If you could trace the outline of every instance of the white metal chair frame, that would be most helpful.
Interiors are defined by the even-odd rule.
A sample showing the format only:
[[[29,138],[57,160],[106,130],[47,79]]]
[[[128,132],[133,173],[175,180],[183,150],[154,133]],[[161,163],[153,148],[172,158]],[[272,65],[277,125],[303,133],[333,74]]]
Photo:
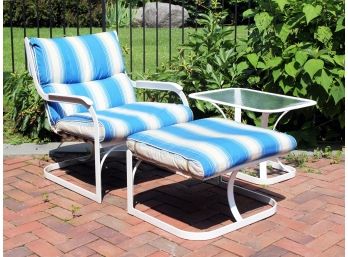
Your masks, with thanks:
[[[44,176],[48,179],[88,198],[100,203],[102,202],[102,189],[101,174],[103,165],[105,160],[112,151],[124,151],[125,141],[115,143],[111,142],[100,143],[99,124],[95,109],[92,100],[84,96],[79,96],[65,95],[54,93],[46,94],[42,89],[40,85],[35,71],[34,54],[32,47],[30,46],[29,39],[25,37],[25,46],[28,63],[28,70],[33,79],[37,91],[45,102],[62,102],[74,104],[80,104],[86,107],[92,118],[94,132],[93,151],[90,155],[60,162],[49,165],[44,168]],[[78,186],[51,173],[52,171],[74,165],[92,159],[94,155],[95,167],[95,193]],[[175,83],[171,82],[147,81],[138,80],[134,84],[135,88],[149,89],[169,91],[176,93],[179,97],[184,105],[188,107],[188,102],[186,97],[182,90],[181,86]],[[46,111],[51,129],[56,133],[59,134],[58,132],[51,123],[46,104]],[[107,149],[103,156],[101,161],[101,149]]]
[[[276,213],[277,207],[277,203],[273,198],[251,190],[234,185],[235,180],[239,169],[267,160],[270,157],[237,166],[224,172],[208,178],[206,180],[223,175],[223,174],[230,173],[227,188],[227,194],[229,206],[232,214],[236,221],[232,223],[216,229],[209,231],[195,232],[182,230],[142,211],[135,208],[134,203],[134,180],[137,169],[143,160],[138,156],[134,155],[138,160],[133,169],[133,158],[134,154],[129,150],[127,150],[127,209],[128,213],[137,217],[151,224],[177,236],[184,239],[195,240],[207,240],[215,238],[238,229],[256,222],[271,216]],[[234,192],[235,189],[241,194],[258,201],[269,205],[272,207],[247,217],[242,217],[235,203]]]

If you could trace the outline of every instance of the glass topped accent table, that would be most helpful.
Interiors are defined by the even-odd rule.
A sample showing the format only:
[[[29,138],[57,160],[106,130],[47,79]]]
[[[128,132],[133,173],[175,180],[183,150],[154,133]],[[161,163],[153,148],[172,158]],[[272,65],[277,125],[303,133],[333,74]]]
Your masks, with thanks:
[[[316,105],[316,101],[300,98],[287,96],[255,90],[240,88],[228,88],[189,94],[189,97],[195,99],[209,102],[215,106],[226,119],[226,116],[223,111],[219,106],[219,104],[236,108],[235,109],[234,120],[241,123],[241,118],[242,110],[244,110],[262,113],[261,120],[261,127],[268,128],[269,115],[272,113],[280,113],[280,115],[273,127],[274,131],[281,118],[287,113],[292,110],[299,109],[311,106]],[[260,162],[259,172],[257,178],[248,174],[240,172],[237,174],[237,178],[257,184],[269,185],[293,178],[296,174],[296,169],[290,166],[283,164],[278,158],[277,162],[271,161]],[[269,178],[267,172],[268,170],[267,166],[272,166],[272,168],[279,171],[279,175],[270,177]]]

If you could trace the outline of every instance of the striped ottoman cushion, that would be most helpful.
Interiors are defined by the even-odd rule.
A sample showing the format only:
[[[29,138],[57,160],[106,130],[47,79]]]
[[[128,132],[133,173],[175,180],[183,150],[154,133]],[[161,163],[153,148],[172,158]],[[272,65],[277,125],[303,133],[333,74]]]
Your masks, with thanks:
[[[274,131],[253,126],[246,125],[225,119],[215,118],[208,118],[171,126],[156,130],[146,131],[134,134],[128,137],[127,142],[128,148],[134,153],[144,159],[166,167],[180,171],[201,179],[205,179],[247,162],[288,152],[292,150],[296,147],[296,141],[292,136]]]
[[[193,114],[190,108],[180,104],[174,104],[151,102],[136,102],[109,109],[96,111],[100,129],[100,141],[117,141],[124,140],[131,134],[150,129],[157,129],[179,123],[188,122],[193,119]],[[92,119],[89,113],[85,112],[68,116],[58,121],[55,127],[58,132],[63,132],[88,139],[94,139],[94,131]]]

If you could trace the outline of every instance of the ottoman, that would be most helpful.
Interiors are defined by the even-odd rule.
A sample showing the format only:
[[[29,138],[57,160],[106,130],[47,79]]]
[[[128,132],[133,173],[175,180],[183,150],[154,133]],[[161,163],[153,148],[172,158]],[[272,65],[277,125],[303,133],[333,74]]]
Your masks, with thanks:
[[[225,119],[217,118],[208,118],[170,126],[155,130],[149,130],[134,134],[127,138],[127,207],[128,213],[144,220],[160,228],[184,239],[199,240],[208,240],[222,235],[273,215],[276,211],[276,202],[272,198],[250,190],[233,185],[238,170],[247,166],[253,165],[263,161],[278,157],[296,148],[296,142],[294,138],[286,134],[253,126],[246,125]],[[231,212],[236,221],[223,227],[210,231],[194,232],[184,231],[136,209],[133,202],[134,196],[134,178],[137,168],[143,160],[175,172],[179,172],[199,180],[207,180],[228,173],[230,174],[227,189],[227,195]],[[234,189],[246,196],[271,205],[271,207],[245,218],[239,212],[234,199]],[[138,160],[134,168],[132,162],[134,155]]]

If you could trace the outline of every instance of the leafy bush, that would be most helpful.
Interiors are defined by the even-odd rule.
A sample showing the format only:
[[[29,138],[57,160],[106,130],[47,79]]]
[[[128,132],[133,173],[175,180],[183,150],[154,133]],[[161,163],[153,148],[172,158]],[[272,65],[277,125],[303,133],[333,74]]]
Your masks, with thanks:
[[[316,140],[337,140],[342,141],[344,124],[344,17],[342,1],[327,1],[324,6],[309,4],[315,0],[309,0],[303,5],[294,0],[276,0],[272,1],[260,1],[258,8],[245,11],[244,16],[254,20],[248,39],[234,43],[233,30],[226,26],[221,26],[228,13],[213,12],[199,15],[198,24],[204,28],[190,35],[186,44],[181,47],[179,56],[169,64],[162,67],[157,74],[153,74],[148,78],[152,79],[176,81],[183,86],[186,94],[207,90],[229,87],[246,87],[283,94],[313,99],[318,102],[317,108],[308,108],[290,112],[277,128],[291,133],[300,141],[315,145]],[[198,101],[192,101],[191,105],[208,115],[215,111],[212,106]],[[248,113],[243,118],[256,124],[260,123],[258,115]],[[275,122],[276,117],[271,115],[270,120],[271,125]],[[162,98],[161,94],[155,96]]]
[[[37,5],[38,7],[39,23],[40,27],[49,27],[51,18],[51,25],[55,27],[62,27],[64,24],[68,27],[77,25],[77,17],[80,27],[87,27],[90,25],[89,0],[63,0],[57,1],[37,0],[29,0],[25,1],[16,0],[4,1],[3,22],[4,26],[10,26],[10,15],[11,17],[10,9],[11,1],[13,8],[13,19],[12,17],[13,26],[24,26],[24,14],[25,16],[25,23],[27,27],[36,27],[37,23],[36,19],[37,15]],[[102,16],[101,1],[97,0],[91,0],[91,18],[92,26],[96,26],[100,27],[101,25]]]
[[[118,24],[118,27],[125,27],[129,26],[130,22],[129,11],[129,7],[126,6],[126,2],[122,0],[119,0],[116,2],[109,1],[106,6],[106,21],[107,27],[116,28],[116,24]],[[136,11],[132,11],[132,17],[134,17]]]
[[[189,25],[201,25],[196,22],[196,20],[200,16],[197,14],[209,14],[209,11],[213,9],[224,9],[228,13],[225,20],[226,24],[232,24],[235,19],[234,14],[235,16],[235,6],[237,3],[237,24],[241,25],[242,24],[247,24],[247,21],[244,21],[242,14],[244,10],[248,9],[248,0],[227,0],[223,1],[213,0],[171,0],[170,2],[177,5],[184,6],[189,13],[190,17],[189,22],[188,20]],[[162,2],[169,2],[169,0],[165,0]]]
[[[299,113],[293,113],[297,117],[292,117],[291,122],[287,126],[297,131],[302,130],[303,139],[307,141],[313,141],[316,134],[313,128],[320,134],[323,140],[342,139],[344,124],[344,6],[343,0],[337,1],[332,0],[324,1],[308,0],[300,3],[295,0],[258,1],[258,7],[244,11],[244,17],[252,17],[255,22],[252,26],[245,50],[241,53],[246,57],[238,64],[245,63],[248,67],[247,71],[249,78],[245,81],[249,87],[257,88],[263,90],[277,92],[295,96],[311,98],[318,102],[318,110],[315,114],[309,109],[305,109]],[[315,123],[311,122],[315,116]]]
[[[186,94],[207,90],[230,87],[234,85],[242,84],[242,75],[247,66],[243,63],[237,65],[236,62],[240,57],[234,43],[233,30],[229,27],[221,25],[227,16],[227,12],[210,12],[207,14],[200,14],[197,20],[202,29],[190,34],[187,40],[189,41],[181,47],[179,55],[172,63],[169,67],[163,66],[157,74],[151,75],[150,79],[167,80],[176,81],[183,86]],[[200,101],[192,101],[191,106],[196,108],[202,112],[214,112],[216,108],[211,105]]]
[[[7,79],[4,84],[4,95],[9,106],[6,106],[8,117],[15,122],[15,130],[25,136],[30,136],[35,141],[44,141],[51,137],[52,137],[45,113],[45,109],[43,101],[37,92],[33,83],[32,79],[26,71],[25,73],[20,74],[12,73]]]

